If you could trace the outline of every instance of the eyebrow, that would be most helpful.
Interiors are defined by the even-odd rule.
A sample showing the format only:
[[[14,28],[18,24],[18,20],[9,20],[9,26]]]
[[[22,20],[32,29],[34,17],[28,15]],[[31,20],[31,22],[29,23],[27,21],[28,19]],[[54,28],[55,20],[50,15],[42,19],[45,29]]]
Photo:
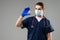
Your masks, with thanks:
[[[38,10],[41,10],[41,8],[38,8]],[[35,9],[37,9],[36,7]]]

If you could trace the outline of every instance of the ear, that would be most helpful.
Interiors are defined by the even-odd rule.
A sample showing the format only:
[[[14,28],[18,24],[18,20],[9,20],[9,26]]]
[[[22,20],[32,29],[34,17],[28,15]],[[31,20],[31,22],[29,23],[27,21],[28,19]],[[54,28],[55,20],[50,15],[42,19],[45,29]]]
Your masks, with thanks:
[[[44,10],[46,8],[43,8],[43,12]]]

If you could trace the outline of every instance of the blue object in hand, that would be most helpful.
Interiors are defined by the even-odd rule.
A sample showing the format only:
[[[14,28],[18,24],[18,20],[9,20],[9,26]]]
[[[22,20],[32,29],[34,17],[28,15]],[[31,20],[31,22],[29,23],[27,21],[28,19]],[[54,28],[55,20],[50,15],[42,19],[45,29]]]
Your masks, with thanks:
[[[23,17],[31,14],[27,13],[30,11],[30,7],[28,7],[24,9],[21,15]]]

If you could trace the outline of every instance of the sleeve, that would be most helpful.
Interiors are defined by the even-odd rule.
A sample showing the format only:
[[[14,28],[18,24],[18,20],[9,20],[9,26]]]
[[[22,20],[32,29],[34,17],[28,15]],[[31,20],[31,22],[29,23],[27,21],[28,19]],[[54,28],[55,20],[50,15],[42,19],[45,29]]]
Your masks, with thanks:
[[[21,28],[21,29],[26,28],[28,28],[28,18],[27,18],[23,20],[22,23],[23,24]]]
[[[45,32],[48,33],[49,33],[54,31],[53,27],[51,25],[49,20],[46,20],[46,27]]]

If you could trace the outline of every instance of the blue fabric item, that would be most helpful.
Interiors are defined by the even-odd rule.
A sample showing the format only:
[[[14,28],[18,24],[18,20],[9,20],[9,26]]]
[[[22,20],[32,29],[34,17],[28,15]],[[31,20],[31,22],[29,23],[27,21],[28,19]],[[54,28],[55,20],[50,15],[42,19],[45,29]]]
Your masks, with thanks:
[[[22,22],[23,26],[22,29],[25,28],[27,28],[28,32],[28,34],[27,38],[28,36],[27,40],[47,40],[47,33],[51,32],[55,31],[54,30],[51,25],[49,20],[46,18],[42,18],[42,19],[39,23],[38,21],[34,16],[33,17],[29,17],[23,20]],[[33,25],[33,29],[32,26],[32,21],[34,20]]]
[[[23,17],[29,15],[31,14],[28,14],[28,13],[30,9],[30,7],[26,7],[23,11],[21,15]]]

